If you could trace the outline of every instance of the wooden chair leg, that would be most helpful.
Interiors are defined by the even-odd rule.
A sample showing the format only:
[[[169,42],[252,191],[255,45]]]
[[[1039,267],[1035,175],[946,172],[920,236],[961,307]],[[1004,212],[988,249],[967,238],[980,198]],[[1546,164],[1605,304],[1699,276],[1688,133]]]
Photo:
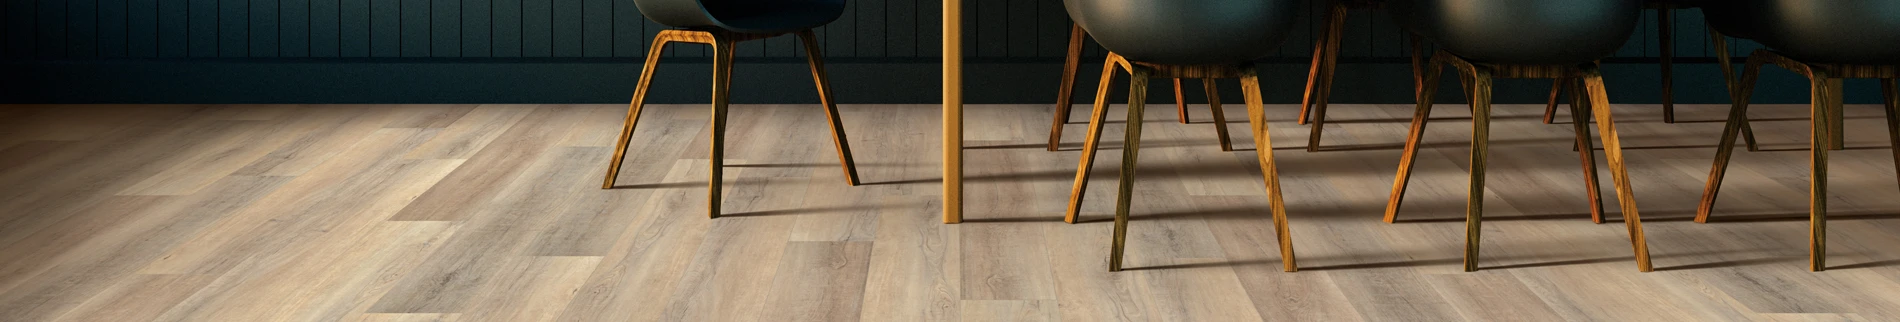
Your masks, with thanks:
[[[1312,62],[1302,102],[1298,124],[1305,125],[1309,121],[1310,111],[1319,113],[1323,116],[1323,106],[1317,111],[1312,111],[1315,104],[1324,106],[1332,77],[1332,73],[1335,66],[1340,39],[1349,7],[1343,1],[1335,1],[1329,8],[1329,12],[1322,23],[1326,26],[1321,36],[1316,40]]]
[[[726,39],[715,39],[714,44],[714,63],[712,113],[710,124],[711,137],[709,161],[710,167],[708,200],[709,218],[717,218],[720,214],[723,174],[723,151],[728,110],[730,82],[734,53],[733,54],[734,43]]]
[[[1659,57],[1660,61],[1659,65],[1661,80],[1661,99],[1665,123],[1675,124],[1673,98],[1673,74],[1672,70],[1673,50],[1673,26],[1672,22],[1673,10],[1668,8],[1659,8],[1658,13],[1658,30],[1659,34],[1658,41],[1660,53]]]
[[[1731,95],[1731,102],[1747,99],[1745,97],[1737,98],[1736,95],[1741,94],[1739,86],[1744,86],[1737,83],[1737,79],[1732,67],[1731,58],[1726,43],[1727,37],[1709,27],[1712,41],[1717,55],[1719,68],[1723,74],[1725,85]],[[1747,118],[1744,114],[1740,122],[1740,131],[1749,151],[1760,151]],[[1746,85],[1753,87],[1752,81]]]
[[[1120,171],[1115,209],[1113,241],[1109,266],[1109,271],[1121,271],[1127,231],[1127,227],[1137,164],[1141,134],[1144,104],[1150,72],[1146,67],[1134,67],[1130,83],[1130,91],[1128,103],[1128,113],[1122,163]]]
[[[666,35],[661,35],[656,37],[647,55],[623,124],[623,128],[615,146],[615,150],[603,182],[602,189],[610,189],[614,188],[618,173],[623,162],[626,150],[636,126],[643,107],[645,98],[663,49],[672,39]]]
[[[1072,97],[1079,66],[1079,61],[1083,47],[1083,41],[1086,37],[1086,32],[1077,24],[1072,24],[1064,67],[1061,77],[1061,82],[1058,89],[1059,94],[1053,112],[1053,118],[1047,151],[1056,151],[1059,147],[1063,128],[1068,121],[1070,111],[1072,107]]]
[[[1553,80],[1552,88],[1551,88],[1545,112],[1542,120],[1544,124],[1552,124],[1554,120],[1554,114],[1559,103],[1559,99],[1569,81],[1565,78],[1558,78]]]
[[[1342,2],[1337,2],[1332,7],[1327,26],[1324,57],[1319,67],[1318,83],[1309,97],[1313,97],[1310,133],[1307,152],[1317,152],[1321,141],[1338,58],[1340,39],[1343,33],[1344,23],[1349,8]]]
[[[1177,110],[1178,119],[1181,124],[1191,124],[1190,118],[1186,110],[1187,109],[1181,78],[1173,78],[1172,80]],[[1216,98],[1209,96],[1210,101],[1216,100]]]
[[[833,136],[835,148],[838,154],[847,184],[856,187],[860,182],[844,128],[835,103],[831,97],[831,92],[823,65],[822,52],[815,39],[813,32],[808,29],[797,33],[803,44],[807,54],[808,60],[821,102],[824,107]]]
[[[1468,197],[1466,219],[1467,236],[1464,258],[1464,268],[1466,272],[1477,271],[1480,252],[1485,175],[1485,167],[1487,156],[1491,106],[1490,105],[1492,80],[1488,70],[1479,68],[1468,72],[1471,88],[1471,102],[1473,123]]]
[[[1827,108],[1825,112],[1827,116],[1828,140],[1828,146],[1830,150],[1845,150],[1844,141],[1844,102],[1844,79],[1838,78],[1827,79]]]
[[[1732,106],[1722,136],[1717,144],[1717,151],[1704,192],[1698,206],[1697,214],[1694,221],[1700,223],[1707,223],[1720,190],[1727,166],[1733,153],[1734,141],[1739,132],[1746,132],[1746,112],[1761,66],[1765,61],[1765,57],[1750,57],[1740,79],[1733,85]]]
[[[1277,167],[1273,158],[1273,149],[1270,138],[1267,122],[1264,116],[1264,101],[1261,95],[1258,77],[1252,66],[1244,66],[1241,73],[1241,79],[1243,94],[1246,98],[1250,128],[1253,132],[1254,142],[1270,206],[1270,211],[1275,227],[1278,245],[1282,254],[1283,270],[1287,272],[1297,271],[1297,264],[1290,232],[1289,222],[1286,215],[1277,173]]]
[[[1408,33],[1407,36],[1410,49],[1410,61],[1415,93],[1415,102],[1420,92],[1424,92],[1425,76],[1426,54],[1423,49],[1424,45],[1422,36]]]
[[[1893,148],[1892,153],[1895,160],[1896,168],[1900,170],[1900,114],[1900,94],[1900,79],[1894,78],[1886,78],[1881,80],[1881,85],[1885,106],[1884,114],[1886,118],[1890,141],[1890,146]]]
[[[1605,222],[1603,214],[1602,203],[1596,166],[1594,160],[1595,151],[1590,138],[1590,128],[1586,115],[1594,110],[1594,106],[1588,105],[1588,99],[1579,95],[1572,95],[1571,109],[1573,129],[1575,133],[1575,143],[1572,147],[1593,147],[1586,149],[1578,149],[1584,175],[1586,193],[1590,202],[1592,222],[1600,224]],[[1556,80],[1565,85],[1573,93],[1582,92],[1581,88],[1574,79],[1564,78]]]
[[[1432,110],[1432,104],[1441,74],[1441,68],[1434,62],[1422,67],[1421,80],[1415,94],[1415,113],[1411,123],[1407,138],[1386,208],[1383,221],[1387,223],[1396,223],[1396,215],[1402,206],[1402,201],[1417,154],[1420,145]]]
[[[1104,65],[1092,111],[1081,157],[1072,187],[1072,191],[1064,218],[1065,222],[1073,224],[1078,222],[1080,209],[1084,198],[1091,168],[1099,147],[1100,137],[1107,110],[1107,100],[1115,74],[1119,66],[1116,62],[1116,58],[1112,53]]]
[[[1231,142],[1227,127],[1223,108],[1220,101],[1215,80],[1211,78],[1203,78],[1202,81],[1208,100],[1210,107],[1210,111],[1215,122],[1215,127],[1217,135],[1222,151],[1227,152],[1233,151]]]
[[[1653,270],[1633,190],[1627,173],[1625,160],[1622,154],[1619,137],[1612,115],[1612,110],[1602,76],[1597,67],[1591,66],[1584,70],[1583,76],[1586,88],[1580,95],[1588,95],[1592,109],[1596,122],[1598,132],[1603,145],[1606,162],[1609,166],[1623,219],[1626,225],[1638,266],[1640,272],[1649,272]]]
[[[1836,134],[1833,116],[1839,115],[1839,111],[1834,110],[1836,97],[1833,93],[1840,83],[1838,78],[1831,78],[1825,70],[1810,70],[1812,74],[1811,137],[1810,174],[1810,271],[1821,271],[1825,269],[1826,245],[1827,154],[1830,149],[1840,147],[1839,142],[1835,142]]]

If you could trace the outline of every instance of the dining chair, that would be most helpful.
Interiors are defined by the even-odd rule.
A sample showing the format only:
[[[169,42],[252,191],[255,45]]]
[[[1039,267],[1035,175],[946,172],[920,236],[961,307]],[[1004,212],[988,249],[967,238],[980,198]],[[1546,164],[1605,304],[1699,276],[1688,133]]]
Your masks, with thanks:
[[[1555,0],[1531,1],[1473,0],[1396,0],[1389,4],[1420,30],[1414,32],[1426,35],[1440,45],[1425,73],[1420,94],[1385,213],[1385,222],[1395,222],[1429,118],[1442,64],[1454,67],[1467,87],[1473,122],[1466,219],[1465,271],[1478,270],[1485,183],[1485,169],[1490,132],[1492,84],[1496,78],[1555,78],[1580,95],[1573,95],[1572,116],[1577,146],[1591,147],[1585,112],[1594,116],[1624,220],[1629,233],[1639,270],[1646,272],[1653,270],[1627,173],[1598,59],[1607,56],[1621,46],[1636,26],[1641,10],[1639,0]],[[1592,208],[1592,221],[1603,222],[1593,149],[1581,149],[1579,155]]]
[[[1070,113],[1073,108],[1072,99],[1082,53],[1088,33],[1081,25],[1072,23],[1068,41],[1064,67],[1058,91],[1059,95],[1055,106],[1047,150],[1058,151],[1062,133],[1070,118]],[[1214,121],[1218,140],[1223,151],[1232,151],[1224,115],[1220,113],[1222,109],[1215,83],[1212,78],[1202,78],[1202,82]],[[1190,124],[1190,118],[1187,110],[1184,92],[1181,78],[1172,78],[1179,123]]]
[[[1282,257],[1284,271],[1293,271],[1297,269],[1264,113],[1264,105],[1257,72],[1251,61],[1272,53],[1290,30],[1298,7],[1294,0],[1214,1],[1140,0],[1064,0],[1065,6],[1071,17],[1095,36],[1100,44],[1109,51],[1093,107],[1082,157],[1079,163],[1065,222],[1076,223],[1089,174],[1099,143],[1112,81],[1119,70],[1132,74],[1129,86],[1128,113],[1115,209],[1113,242],[1109,262],[1109,271],[1121,271],[1143,124],[1144,101],[1150,78],[1239,78],[1249,121]]]
[[[1721,19],[1757,23],[1752,36],[1766,47],[1751,54],[1742,73],[1728,118],[1695,220],[1700,223],[1708,222],[1732,153],[1734,140],[1746,120],[1746,110],[1762,66],[1770,64],[1791,70],[1808,78],[1811,97],[1810,110],[1809,267],[1812,272],[1825,270],[1826,247],[1828,151],[1840,148],[1843,78],[1874,78],[1880,80],[1887,128],[1896,166],[1900,167],[1900,98],[1900,29],[1900,1],[1743,0],[1728,3]]]
[[[724,141],[735,44],[742,41],[763,39],[793,33],[801,40],[821,104],[824,108],[847,185],[856,186],[859,181],[845,132],[831,94],[822,59],[822,53],[811,30],[835,20],[844,12],[845,0],[634,0],[642,15],[655,22],[676,28],[659,32],[650,46],[603,184],[602,189],[613,189],[663,49],[670,43],[703,44],[713,46],[713,66],[710,131],[710,164],[708,210],[710,219],[720,216]]]

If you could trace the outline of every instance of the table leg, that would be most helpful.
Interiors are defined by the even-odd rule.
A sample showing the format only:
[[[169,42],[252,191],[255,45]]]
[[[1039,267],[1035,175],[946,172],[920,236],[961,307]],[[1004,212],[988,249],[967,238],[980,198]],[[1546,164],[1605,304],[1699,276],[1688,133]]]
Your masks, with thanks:
[[[954,224],[962,222],[962,134],[963,126],[962,122],[961,25],[961,0],[944,0],[942,10],[943,90],[942,94],[943,106],[942,128],[943,132],[943,219],[945,224]]]

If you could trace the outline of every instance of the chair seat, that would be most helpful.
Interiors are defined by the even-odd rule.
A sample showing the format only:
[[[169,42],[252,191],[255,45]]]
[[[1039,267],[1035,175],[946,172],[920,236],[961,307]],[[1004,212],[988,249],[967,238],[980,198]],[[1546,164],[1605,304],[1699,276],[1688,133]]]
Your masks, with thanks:
[[[1768,26],[1758,41],[1792,58],[1812,63],[1876,64],[1900,64],[1900,1],[1820,1],[1806,0],[1798,1],[1776,0],[1776,6],[1760,15]]]
[[[837,19],[843,13],[843,2],[831,3],[798,3],[794,5],[768,6],[752,6],[722,10],[714,8],[708,8],[718,25],[713,27],[735,32],[766,34],[771,34],[791,32],[819,27]]]
[[[1476,62],[1515,64],[1573,64],[1589,62],[1607,56],[1623,45],[1634,30],[1641,15],[1641,3],[1634,0],[1588,0],[1515,1],[1450,0],[1400,0],[1390,5],[1395,15],[1407,15],[1397,20],[1403,25],[1413,26],[1414,31],[1433,39],[1445,50]]]
[[[1133,61],[1175,65],[1229,64],[1248,61],[1274,53],[1293,25],[1298,8],[1296,0],[1208,1],[1156,0],[1064,0],[1065,8],[1073,19],[1093,36],[1102,47]]]

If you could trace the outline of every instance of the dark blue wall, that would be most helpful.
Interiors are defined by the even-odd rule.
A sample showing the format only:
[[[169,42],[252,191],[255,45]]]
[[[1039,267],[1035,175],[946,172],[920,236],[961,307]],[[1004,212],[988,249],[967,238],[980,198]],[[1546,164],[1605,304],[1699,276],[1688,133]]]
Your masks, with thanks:
[[[0,102],[255,103],[620,102],[626,98],[652,35],[666,28],[641,18],[631,0],[0,0],[0,76]],[[845,17],[818,31],[841,101],[848,103],[923,103],[936,101],[940,0],[850,0]],[[1050,101],[1069,23],[1059,0],[966,0],[966,51],[971,63],[968,96],[977,103],[1026,103]],[[1727,102],[1713,67],[1709,37],[1697,11],[1679,9],[1673,26],[1657,26],[1655,11],[1646,12],[1644,24],[1607,67],[1615,100],[1634,103],[1655,102],[1656,28],[1673,27],[1679,66],[1679,102]],[[1342,45],[1341,102],[1400,102],[1409,100],[1405,39],[1380,11],[1359,11],[1350,16]],[[781,37],[740,44],[736,102],[814,101],[795,39]],[[1309,6],[1315,14],[1301,17],[1300,30],[1263,67],[1269,98],[1282,103],[1296,100],[1321,6]],[[668,48],[654,99],[658,102],[703,102],[708,81],[704,46]],[[1499,90],[1501,101],[1537,101],[1548,83],[1526,80]],[[1766,86],[1757,101],[1805,102],[1804,86]],[[1763,82],[1800,82],[1792,74],[1773,72]],[[1759,45],[1732,41],[1732,54],[1744,55]],[[1874,95],[1860,89],[1852,101],[1871,102]],[[1092,44],[1087,54],[1098,59],[1104,51]]]

